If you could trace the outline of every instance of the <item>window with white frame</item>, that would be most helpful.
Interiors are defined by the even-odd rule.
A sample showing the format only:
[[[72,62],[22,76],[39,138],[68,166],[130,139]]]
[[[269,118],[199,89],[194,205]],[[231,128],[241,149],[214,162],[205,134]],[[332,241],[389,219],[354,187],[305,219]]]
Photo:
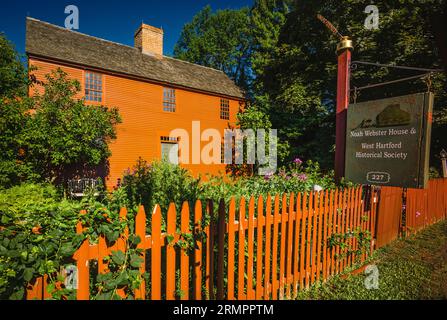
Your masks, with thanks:
[[[230,115],[229,100],[227,99],[221,99],[220,102],[220,119],[227,120],[231,119],[230,118]]]
[[[102,102],[102,92],[103,90],[102,75],[97,73],[89,72],[85,72],[85,99],[88,101],[98,102]]]
[[[175,89],[169,88],[163,88],[163,110],[167,112],[175,112],[176,110],[176,100]]]

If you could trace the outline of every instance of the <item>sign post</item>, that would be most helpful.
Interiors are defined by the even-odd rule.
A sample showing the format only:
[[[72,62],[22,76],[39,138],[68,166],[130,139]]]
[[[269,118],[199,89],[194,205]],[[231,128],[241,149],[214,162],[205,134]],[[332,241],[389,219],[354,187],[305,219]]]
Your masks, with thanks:
[[[336,112],[336,138],[335,161],[335,178],[338,183],[345,175],[345,162],[346,140],[346,129],[347,113],[350,97],[350,72],[351,56],[353,49],[353,43],[349,37],[343,36],[337,47],[338,63],[337,95]]]
[[[345,171],[346,179],[356,183],[411,188],[426,188],[428,180],[432,115],[434,97],[433,93],[421,93],[404,96],[364,102],[350,105],[347,116],[346,151],[346,164]]]

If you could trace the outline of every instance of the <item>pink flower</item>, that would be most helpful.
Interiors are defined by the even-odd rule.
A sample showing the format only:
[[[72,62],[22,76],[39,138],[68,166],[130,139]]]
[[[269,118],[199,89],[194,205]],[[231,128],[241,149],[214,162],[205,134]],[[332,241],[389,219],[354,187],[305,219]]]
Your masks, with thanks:
[[[299,180],[304,182],[305,181],[307,180],[307,175],[305,174],[300,174],[298,177]]]
[[[295,158],[293,161],[293,163],[298,164],[298,165],[302,164],[302,160],[299,158]]]
[[[416,213],[416,218],[418,218],[421,214],[418,210]]]

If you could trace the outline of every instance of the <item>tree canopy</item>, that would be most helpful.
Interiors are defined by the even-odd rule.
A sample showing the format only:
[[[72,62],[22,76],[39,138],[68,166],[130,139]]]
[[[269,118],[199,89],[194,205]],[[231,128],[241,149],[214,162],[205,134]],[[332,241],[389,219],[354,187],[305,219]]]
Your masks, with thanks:
[[[64,183],[69,176],[85,170],[96,170],[97,166],[105,166],[110,153],[108,142],[116,138],[116,126],[121,120],[117,109],[104,106],[92,105],[86,105],[84,99],[76,98],[81,89],[78,81],[69,79],[66,73],[59,69],[46,76],[46,80],[38,84],[42,90],[29,89],[35,93],[28,96],[28,78],[26,74],[26,69],[21,63],[16,52],[4,37],[0,35],[0,42],[2,46],[0,52],[2,67],[0,73],[1,77],[0,112],[0,187],[9,187],[25,181],[42,181],[60,183]],[[107,168],[97,168],[101,171]]]
[[[238,42],[245,42],[250,49],[239,53],[246,56],[244,60],[252,79],[248,85],[250,104],[267,115],[272,127],[279,129],[279,138],[290,146],[290,158],[300,157],[319,161],[324,168],[333,168],[335,133],[335,109],[337,66],[336,48],[338,41],[316,17],[319,13],[331,20],[341,33],[352,37],[355,47],[353,60],[394,65],[410,66],[434,69],[445,67],[446,41],[443,16],[447,15],[446,0],[412,1],[408,0],[374,1],[379,10],[379,29],[366,29],[364,23],[368,15],[365,11],[366,3],[358,0],[331,2],[320,0],[310,2],[299,0],[291,1],[257,0],[251,9],[233,10],[232,15],[245,15],[249,32],[242,26],[237,30],[245,30],[236,35]],[[441,137],[447,133],[445,124],[447,111],[446,73],[436,73],[431,76],[432,83],[431,90],[436,94],[436,99],[432,145],[432,165],[438,165],[437,153],[444,146]],[[359,65],[352,73],[352,88],[418,75],[417,71]],[[357,102],[426,91],[427,87],[423,80],[415,80],[358,92]],[[185,42],[182,33],[182,54],[176,57],[200,64],[202,56],[211,59],[231,41],[227,38],[208,46],[205,37],[200,37],[203,41],[199,51],[195,42]],[[220,20],[223,31],[227,28],[225,20],[219,18],[219,12],[213,13],[209,8],[205,11],[208,18]],[[207,25],[201,25],[201,35],[214,28]],[[186,52],[195,52],[193,60]],[[213,65],[230,75],[224,68]],[[191,25],[186,25],[184,31],[190,29]]]

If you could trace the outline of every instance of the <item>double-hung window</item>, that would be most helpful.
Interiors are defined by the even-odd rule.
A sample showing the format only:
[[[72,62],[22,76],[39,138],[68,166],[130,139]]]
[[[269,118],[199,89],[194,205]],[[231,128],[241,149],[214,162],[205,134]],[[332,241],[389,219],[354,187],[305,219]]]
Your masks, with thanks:
[[[85,99],[88,101],[98,102],[102,102],[103,86],[102,75],[97,73],[89,72],[85,72]]]
[[[175,89],[169,88],[163,88],[163,111],[168,112],[175,112],[176,110],[176,100]]]
[[[230,115],[229,100],[227,99],[220,99],[220,119],[224,120],[228,120],[230,119]]]

